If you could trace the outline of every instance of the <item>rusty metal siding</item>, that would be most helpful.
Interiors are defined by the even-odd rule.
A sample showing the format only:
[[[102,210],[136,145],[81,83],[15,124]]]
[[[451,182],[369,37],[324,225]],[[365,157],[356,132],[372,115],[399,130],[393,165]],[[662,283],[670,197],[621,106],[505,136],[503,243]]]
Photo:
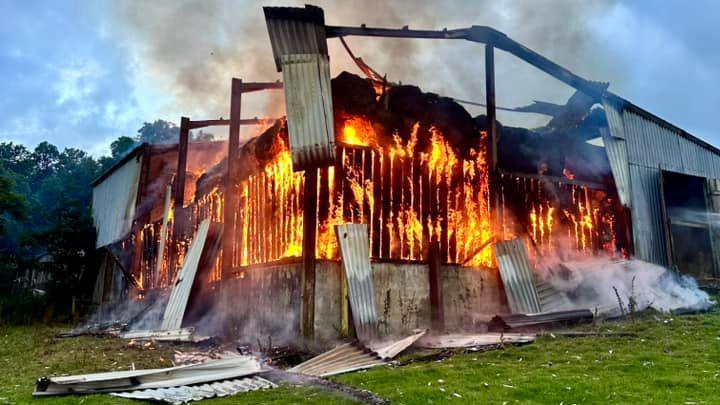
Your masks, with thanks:
[[[500,273],[507,295],[511,311],[514,313],[540,313],[542,310],[535,284],[533,272],[528,260],[523,238],[510,241],[495,243],[494,248]]]
[[[342,260],[342,264],[346,275],[350,302],[357,335],[360,340],[366,341],[375,337],[377,333],[377,318],[370,256],[368,230],[367,224],[344,224],[336,226],[336,232]]]
[[[616,99],[606,98],[603,103],[608,121],[610,136],[603,137],[621,202],[631,208],[633,235],[636,256],[640,259],[662,265],[667,265],[666,231],[663,222],[661,187],[662,170],[708,178],[720,178],[720,154],[715,148],[650,114],[628,103],[621,106]],[[628,188],[623,184],[626,169],[628,178]],[[624,203],[626,190],[629,196],[629,205]],[[626,149],[623,157],[623,145]]]
[[[667,265],[666,242],[662,211],[661,192],[661,171],[657,168],[649,168],[637,165],[631,163],[630,172],[633,201],[631,211],[633,230],[633,236],[636,258],[661,265]]]
[[[92,212],[93,220],[97,233],[96,248],[106,246],[120,239],[129,232],[134,218],[136,200],[139,184],[142,165],[142,154],[128,160],[93,187],[92,200]]]
[[[309,168],[328,166],[334,162],[335,152],[335,142],[333,112],[330,79],[329,60],[326,55],[312,54],[282,55],[284,86],[290,144],[294,170],[302,170]]]
[[[285,55],[300,54],[315,54],[328,55],[323,9],[306,4],[305,8],[281,7],[264,7],[264,12],[273,53],[278,71],[282,71],[281,57]]]

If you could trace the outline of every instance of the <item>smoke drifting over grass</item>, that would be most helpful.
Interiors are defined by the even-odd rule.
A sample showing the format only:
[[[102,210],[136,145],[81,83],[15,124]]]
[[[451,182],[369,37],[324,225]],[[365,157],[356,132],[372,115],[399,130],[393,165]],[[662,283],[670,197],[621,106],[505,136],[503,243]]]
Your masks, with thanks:
[[[155,2],[126,1],[113,3],[113,32],[133,56],[134,71],[140,82],[165,89],[168,119],[184,114],[196,117],[228,116],[230,77],[239,77],[249,81],[278,80],[280,76],[275,69],[262,9],[263,5],[303,7],[304,1],[248,1],[208,0],[200,2],[159,1]],[[312,2],[324,8],[327,24],[402,27],[438,29],[488,25],[505,32],[513,38],[591,79],[617,81],[621,77],[606,53],[608,49],[595,38],[591,25],[608,11],[614,1],[598,0],[581,2],[570,1],[499,2],[495,1],[397,2],[347,0]],[[443,41],[367,38],[352,38],[348,41],[357,54],[392,80],[416,84],[427,90],[460,98],[480,100],[484,98],[484,67],[482,46],[464,41]],[[520,105],[534,98],[562,102],[571,94],[570,89],[544,74],[511,57],[499,53],[496,64],[498,103],[502,105]],[[275,116],[283,114],[282,92],[273,91],[242,98],[244,116]],[[343,70],[356,70],[337,40],[329,40],[333,76]]]
[[[603,257],[592,257],[551,265],[545,264],[545,279],[566,295],[568,307],[587,308],[605,315],[619,315],[623,312],[629,312],[631,306],[635,306],[634,310],[640,311],[650,307],[663,312],[668,312],[679,309],[697,311],[706,309],[715,304],[707,293],[698,288],[698,284],[692,277],[673,272],[663,267],[639,260],[620,260]],[[621,311],[619,300],[623,306]]]

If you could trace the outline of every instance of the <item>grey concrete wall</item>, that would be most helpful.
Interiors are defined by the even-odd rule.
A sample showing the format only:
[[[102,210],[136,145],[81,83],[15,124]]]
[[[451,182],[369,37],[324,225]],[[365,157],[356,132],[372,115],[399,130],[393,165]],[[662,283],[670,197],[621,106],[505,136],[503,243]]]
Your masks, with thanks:
[[[442,266],[443,293],[444,297],[443,303],[445,318],[445,327],[449,330],[478,330],[484,327],[483,323],[489,321],[495,314],[507,312],[499,275],[497,269],[482,269],[463,267],[455,265]]]
[[[225,335],[235,337],[242,336],[251,343],[272,336],[273,341],[293,340],[298,336],[301,299],[300,286],[301,264],[295,263],[257,267],[246,270],[244,278],[222,281],[218,296],[221,308],[215,312],[225,320]],[[428,268],[427,264],[373,263],[373,279],[377,312],[381,334],[400,334],[419,328],[430,327],[430,314]],[[506,311],[497,270],[469,268],[447,265],[442,267],[445,321],[447,330],[475,330],[497,313]],[[315,327],[317,341],[331,341],[339,336],[341,324],[340,277],[341,266],[338,262],[318,261],[316,269]]]

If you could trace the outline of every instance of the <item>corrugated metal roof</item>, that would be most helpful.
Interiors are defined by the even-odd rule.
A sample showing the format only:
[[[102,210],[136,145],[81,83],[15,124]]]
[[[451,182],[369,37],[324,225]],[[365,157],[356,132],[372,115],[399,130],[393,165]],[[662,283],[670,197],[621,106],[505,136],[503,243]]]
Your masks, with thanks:
[[[92,211],[93,221],[97,231],[96,248],[103,247],[117,241],[126,235],[130,230],[134,216],[142,162],[142,155],[133,155],[93,187],[92,200]]]
[[[198,364],[186,365],[160,369],[133,370],[58,377],[42,378],[37,381],[34,396],[62,395],[69,394],[115,392],[174,387],[186,385],[198,384],[236,378],[256,374],[262,371],[261,364],[252,356],[237,356]]]
[[[528,260],[523,238],[519,238],[511,241],[495,243],[494,248],[501,276],[512,313],[538,313],[542,310],[534,282],[533,272]]]
[[[363,347],[356,343],[348,343],[339,346],[327,352],[321,354],[288,370],[291,372],[304,374],[314,376],[325,377],[360,370],[380,365],[387,364],[379,356],[370,350]]]
[[[282,71],[281,59],[282,55],[301,54],[319,54],[328,55],[323,9],[307,4],[305,8],[285,7],[263,7],[272,49],[278,71]]]
[[[377,318],[370,258],[368,230],[367,224],[344,224],[336,226],[336,231],[344,270],[347,277],[349,297],[357,336],[364,341],[369,341],[377,335]]]
[[[247,378],[227,380],[225,381],[199,385],[143,390],[110,394],[113,396],[132,399],[157,401],[175,404],[181,404],[204,399],[234,395],[238,393],[266,389],[276,388],[277,384],[257,376]]]
[[[290,145],[294,171],[303,170],[307,168],[325,167],[333,163],[335,156],[334,144],[335,140],[329,62],[327,55],[315,54],[291,54],[281,56],[283,72],[285,98]]]
[[[182,322],[190,293],[194,282],[195,276],[201,257],[207,236],[210,224],[210,218],[206,218],[200,225],[185,257],[185,260],[175,282],[169,298],[162,322],[161,329],[166,330],[176,330],[182,328]]]

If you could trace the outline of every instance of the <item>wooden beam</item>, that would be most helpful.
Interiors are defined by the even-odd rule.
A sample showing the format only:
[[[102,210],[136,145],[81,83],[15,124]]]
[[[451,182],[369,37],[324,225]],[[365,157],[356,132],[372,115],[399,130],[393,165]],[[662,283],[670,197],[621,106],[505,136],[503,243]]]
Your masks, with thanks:
[[[441,271],[441,260],[440,243],[435,240],[430,243],[428,256],[429,270],[429,283],[430,295],[431,317],[431,324],[434,331],[444,331],[444,310],[443,293]]]
[[[316,168],[310,168],[305,171],[305,177],[303,197],[303,246],[302,250],[303,260],[303,265],[301,279],[302,296],[301,317],[301,332],[303,336],[308,339],[313,339],[314,333],[315,297],[316,261],[315,257],[316,243],[317,217],[317,182],[318,180]]]
[[[186,117],[181,117],[181,121],[178,148],[178,159],[175,185],[174,200],[174,207],[176,211],[184,205],[184,197],[186,177],[186,171],[187,161],[190,124],[190,119]]]
[[[237,172],[240,128],[241,104],[241,94],[242,80],[233,78],[231,89],[230,118],[228,142],[227,169],[225,183],[223,214],[223,243],[222,262],[223,274],[231,274],[233,267],[233,257],[235,241],[235,213],[237,206],[237,195],[235,188],[235,181],[233,174]]]

